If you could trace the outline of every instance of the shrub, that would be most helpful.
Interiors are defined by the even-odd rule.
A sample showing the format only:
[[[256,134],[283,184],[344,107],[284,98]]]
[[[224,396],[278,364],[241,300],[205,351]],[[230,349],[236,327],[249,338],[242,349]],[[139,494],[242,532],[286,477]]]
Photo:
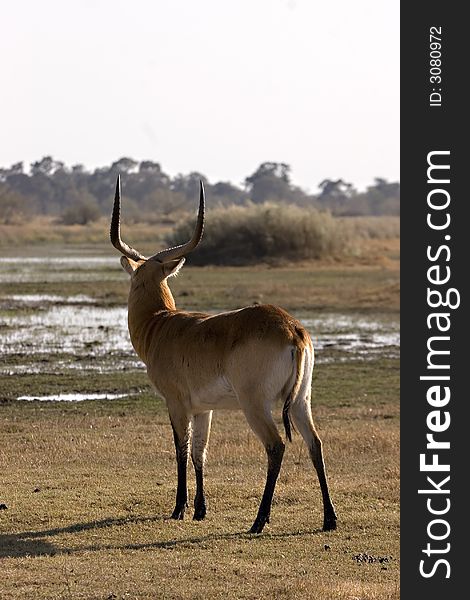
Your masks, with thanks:
[[[94,199],[86,198],[79,201],[65,210],[62,215],[62,223],[66,225],[85,225],[91,222],[96,221],[100,218],[101,215],[99,207]]]
[[[243,265],[263,261],[267,262],[292,261],[341,255],[347,251],[349,246],[348,228],[328,213],[292,206],[270,204],[252,205],[214,209],[207,214],[203,242],[191,256],[191,263],[197,265],[210,264]],[[181,244],[191,238],[196,218],[192,216],[179,225],[167,238],[167,242],[171,245]]]

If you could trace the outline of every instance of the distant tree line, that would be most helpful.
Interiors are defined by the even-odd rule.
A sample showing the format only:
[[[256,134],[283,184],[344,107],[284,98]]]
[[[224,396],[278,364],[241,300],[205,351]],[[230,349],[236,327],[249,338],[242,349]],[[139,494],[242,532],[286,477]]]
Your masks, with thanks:
[[[253,174],[246,177],[243,187],[238,187],[229,182],[210,183],[203,174],[194,171],[186,175],[179,174],[172,178],[162,170],[159,163],[148,160],[139,162],[129,158],[122,158],[108,166],[88,171],[80,164],[69,167],[47,155],[40,160],[31,164],[29,170],[25,170],[23,163],[17,163],[8,168],[0,168],[0,222],[7,223],[19,222],[33,215],[54,215],[66,224],[85,224],[110,213],[114,186],[118,172],[122,175],[126,200],[125,205],[126,219],[132,221],[147,221],[180,212],[194,209],[199,179],[203,180],[212,206],[224,206],[272,203],[292,204],[303,207],[312,207],[343,216],[370,215],[398,215],[400,210],[400,185],[378,177],[364,192],[358,192],[353,185],[342,180],[326,179],[319,183],[320,193],[312,196],[291,183],[290,166],[284,163],[266,162],[260,165]]]

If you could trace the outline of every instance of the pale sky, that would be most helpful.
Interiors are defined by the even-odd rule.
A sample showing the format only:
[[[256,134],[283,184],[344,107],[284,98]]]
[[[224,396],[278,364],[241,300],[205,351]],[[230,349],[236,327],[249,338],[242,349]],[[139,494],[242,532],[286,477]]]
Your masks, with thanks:
[[[170,176],[197,170],[207,176],[210,182],[229,181],[238,185],[264,161],[285,162],[291,166],[293,183],[313,193],[322,179],[340,177],[362,190],[377,177],[399,181],[399,0],[79,0],[17,0],[3,3],[0,25],[1,86],[0,101],[0,167],[23,161],[26,166],[48,154],[70,166],[79,162],[89,169],[107,165],[124,156],[158,162]]]

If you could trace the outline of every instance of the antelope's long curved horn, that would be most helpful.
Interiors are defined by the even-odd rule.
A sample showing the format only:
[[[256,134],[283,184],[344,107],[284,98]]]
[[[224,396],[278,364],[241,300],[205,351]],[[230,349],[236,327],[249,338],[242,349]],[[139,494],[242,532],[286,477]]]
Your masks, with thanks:
[[[111,222],[110,233],[111,241],[114,247],[127,257],[135,261],[142,260],[148,260],[144,256],[121,240],[120,231],[120,215],[121,193],[121,186],[120,175],[118,175],[115,194],[114,204]]]
[[[196,248],[200,242],[202,238],[204,227],[205,203],[205,195],[203,182],[200,179],[200,194],[198,215],[194,232],[191,238],[187,243],[163,250],[152,256],[151,256],[149,260],[156,260],[163,262],[184,257]]]

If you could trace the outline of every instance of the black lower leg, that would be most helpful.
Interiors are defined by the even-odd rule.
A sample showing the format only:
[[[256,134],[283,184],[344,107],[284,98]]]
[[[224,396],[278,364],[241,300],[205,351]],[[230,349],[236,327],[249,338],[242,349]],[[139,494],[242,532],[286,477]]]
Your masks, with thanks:
[[[322,494],[324,513],[323,531],[335,530],[337,518],[333,504],[330,497],[322,453],[321,442],[318,442],[315,446],[311,448],[311,455],[317,474],[319,481]]]
[[[268,446],[266,450],[268,457],[268,468],[266,484],[257,517],[250,530],[250,533],[261,533],[266,523],[269,523],[271,505],[275,487],[280,470],[285,447],[284,442],[280,441],[272,446]]]
[[[177,488],[175,508],[171,516],[172,519],[182,520],[187,506],[188,493],[187,492],[187,471],[188,449],[188,444],[187,440],[180,440],[174,428],[173,427],[177,464]]]
[[[193,520],[203,520],[206,515],[206,502],[204,493],[203,480],[203,468],[198,466],[194,464],[196,480],[196,493],[194,503],[194,513]]]
[[[324,510],[324,514],[323,531],[336,530],[337,516],[335,510],[330,498],[328,488],[326,477],[325,477],[324,472],[322,478],[319,474],[319,478],[322,494]]]

